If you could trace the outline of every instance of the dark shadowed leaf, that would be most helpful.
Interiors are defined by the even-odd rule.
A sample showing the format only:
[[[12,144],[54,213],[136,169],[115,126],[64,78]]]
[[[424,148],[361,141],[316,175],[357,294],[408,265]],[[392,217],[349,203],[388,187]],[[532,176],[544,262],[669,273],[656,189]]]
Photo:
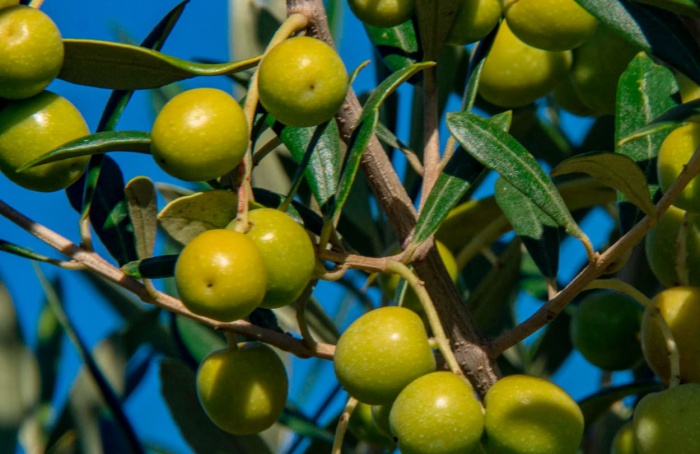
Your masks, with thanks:
[[[261,57],[235,62],[216,64],[206,64],[187,61],[144,47],[103,41],[74,39],[64,39],[65,55],[64,64],[59,77],[66,81],[82,85],[121,90],[130,90],[160,87],[178,81],[197,76],[227,75],[246,70],[256,65]]]
[[[516,234],[520,237],[540,271],[546,277],[553,278],[557,276],[559,257],[559,245],[560,241],[558,226],[554,220],[534,204],[523,194],[501,177],[495,183],[495,199],[513,228]]]
[[[692,36],[679,17],[667,11],[630,1],[588,0],[575,0],[603,23],[617,32],[626,40],[677,68],[697,83],[700,83],[700,50]]]
[[[332,120],[324,127],[296,128],[286,127],[277,122],[274,127],[277,133],[282,141],[290,151],[294,160],[298,163],[308,163],[303,170],[306,179],[319,205],[323,207],[336,192],[340,172],[342,152],[340,139],[337,124]]]
[[[590,154],[579,155],[561,162],[551,173],[553,177],[573,173],[585,173],[595,178],[602,183],[611,187],[624,194],[626,199],[638,207],[651,218],[655,218],[655,208],[649,196],[646,177],[638,165],[630,158],[625,155],[613,153],[594,153]]]
[[[544,332],[534,345],[530,348],[531,356],[526,369],[526,373],[537,376],[545,377],[549,377],[556,372],[571,353],[573,348],[570,338],[570,330],[571,316],[564,311],[560,313],[557,317],[546,326]]]
[[[124,182],[121,170],[114,160],[106,155],[100,169],[96,169],[100,175],[93,197],[89,215],[92,226],[98,236],[109,252],[117,261],[121,265],[137,259],[133,229],[129,216],[124,190]],[[71,206],[80,213],[83,206],[83,194],[82,189],[85,185],[85,178],[94,178],[89,172],[66,190]]]
[[[655,131],[639,139],[623,144],[619,144],[620,140],[638,130],[666,112],[670,113],[677,104],[673,96],[678,90],[675,78],[669,69],[656,64],[646,54],[639,54],[631,62],[620,78],[617,94],[618,98],[617,106],[615,138],[616,144],[615,153],[631,158],[641,171],[641,176],[645,179],[641,183],[645,190],[645,194],[640,194],[636,197],[619,187],[614,186],[619,192],[618,196],[620,215],[620,221],[623,232],[628,230],[641,218],[640,209],[648,214],[650,208],[645,200],[655,200],[659,193],[656,175],[656,158],[660,145],[670,130]],[[642,190],[638,181],[635,185],[638,192]],[[639,197],[643,198],[641,202],[647,205],[640,205]]]
[[[173,314],[175,321],[174,326],[178,340],[185,349],[187,354],[198,364],[211,352],[217,350],[222,349],[226,347],[226,342],[222,335],[217,333],[211,328],[191,319]]]
[[[196,381],[194,371],[179,361],[165,359],[160,362],[160,372],[161,392],[170,411],[183,437],[196,453],[221,454],[235,453],[246,454],[271,454],[271,450],[258,435],[244,436],[235,436],[227,433],[220,429],[211,422],[201,407],[196,392]]]
[[[695,18],[700,18],[700,5],[697,0],[635,0],[641,3],[644,3],[665,9],[669,11]]]
[[[39,362],[39,366],[41,381],[41,400],[42,404],[50,404],[54,393],[58,369],[62,356],[62,339],[64,332],[52,307],[45,301],[37,323],[37,347],[36,352]],[[59,298],[63,299],[62,281],[58,279],[54,279],[51,284]]]
[[[128,275],[138,279],[144,278],[149,279],[165,278],[174,276],[174,270],[178,255],[167,255],[151,257],[128,263],[121,267],[122,271]]]

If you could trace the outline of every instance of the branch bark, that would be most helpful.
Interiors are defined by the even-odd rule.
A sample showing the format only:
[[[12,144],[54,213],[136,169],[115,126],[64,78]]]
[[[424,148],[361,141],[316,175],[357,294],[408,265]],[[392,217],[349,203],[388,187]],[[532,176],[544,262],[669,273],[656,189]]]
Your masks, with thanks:
[[[453,350],[462,370],[482,396],[497,379],[492,363],[487,354],[485,341],[474,324],[473,319],[462,300],[456,287],[450,278],[436,250],[432,246],[432,241],[429,241],[415,252],[413,264],[417,273],[425,283],[431,298],[434,302],[443,327],[451,341]],[[413,203],[394,170],[386,153],[375,135],[370,142],[361,160],[361,168],[366,176],[379,204],[387,215],[402,244],[407,244],[413,232],[417,216]],[[307,33],[333,45],[328,26],[326,14],[321,0],[288,0],[288,14],[299,13],[305,14],[309,18],[310,26]],[[344,104],[336,118],[338,123],[342,139],[347,142],[363,110],[353,90],[350,88]]]

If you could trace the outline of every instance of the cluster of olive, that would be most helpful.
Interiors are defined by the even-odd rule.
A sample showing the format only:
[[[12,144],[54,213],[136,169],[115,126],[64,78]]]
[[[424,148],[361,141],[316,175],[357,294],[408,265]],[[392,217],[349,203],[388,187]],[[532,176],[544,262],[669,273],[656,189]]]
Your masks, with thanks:
[[[67,100],[51,92],[44,90],[59,73],[63,65],[64,49],[60,32],[52,20],[44,13],[34,8],[18,5],[18,0],[0,1],[0,94],[0,171],[17,184],[32,190],[48,192],[64,188],[75,182],[83,173],[89,159],[85,157],[74,158],[48,164],[17,172],[18,168],[27,162],[67,142],[89,134],[88,128],[80,112]]]
[[[445,42],[454,45],[464,45],[480,41],[497,26],[502,18],[495,40],[483,67],[478,91],[484,99],[497,106],[510,108],[524,106],[553,91],[554,98],[562,107],[578,115],[601,115],[614,113],[617,80],[637,50],[613,32],[605,27],[573,0],[463,0]],[[349,6],[358,18],[367,24],[379,27],[392,27],[410,19],[415,12],[416,0],[390,1],[349,0]]]
[[[546,380],[522,375],[509,376],[498,381],[486,394],[483,407],[464,378],[447,371],[436,371],[436,362],[422,319],[411,310],[400,307],[384,307],[367,313],[351,324],[339,339],[334,359],[336,377],[350,395],[363,404],[372,406],[374,429],[364,433],[381,432],[387,440],[395,439],[401,452],[427,453],[478,452],[482,443],[488,452],[521,452],[524,437],[528,438],[527,453],[575,453],[583,435],[583,416],[578,406],[563,390]],[[361,406],[359,411],[367,411]]]

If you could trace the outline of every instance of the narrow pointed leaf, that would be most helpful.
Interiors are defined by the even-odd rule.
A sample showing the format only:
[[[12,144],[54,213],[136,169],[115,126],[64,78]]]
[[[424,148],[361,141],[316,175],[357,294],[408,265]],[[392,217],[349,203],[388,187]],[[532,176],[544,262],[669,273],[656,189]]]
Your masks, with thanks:
[[[22,165],[18,170],[21,171],[39,165],[82,156],[87,156],[101,154],[112,151],[127,151],[150,154],[150,134],[146,132],[136,131],[104,131],[87,136],[67,143],[57,148]]]
[[[218,64],[206,64],[187,61],[144,47],[96,40],[64,39],[65,55],[64,64],[58,78],[77,84],[121,90],[129,90],[155,88],[175,82],[197,76],[227,75],[246,70],[256,65],[261,57],[234,62]]]
[[[414,235],[413,244],[419,244],[426,240],[436,231],[452,209],[463,197],[476,179],[480,176],[485,167],[473,157],[460,145],[455,151],[453,155],[433,187],[419,216]],[[490,118],[489,121],[506,131],[510,125],[512,113],[508,111]]]
[[[514,187],[524,194],[536,205],[546,213],[574,237],[581,238],[583,234],[571,215],[563,199],[552,182],[529,152],[511,136],[496,125],[483,118],[476,115],[464,112],[448,114],[447,124],[450,131],[470,155],[487,167],[497,172]]]
[[[49,303],[45,301],[37,323],[37,347],[36,352],[39,363],[41,390],[41,402],[45,404],[50,404],[54,393],[58,371],[59,364],[62,357],[62,339],[64,331],[59,322],[55,312]],[[51,284],[59,298],[63,298],[63,294],[61,280],[55,279]]]
[[[225,228],[227,224],[237,216],[237,195],[227,190],[212,190],[196,193],[190,196],[181,197],[168,204],[158,215],[158,220],[162,228],[174,239],[182,244],[186,244],[197,235],[209,229]]]
[[[700,5],[697,0],[634,0],[643,3],[644,3],[661,8],[683,15],[694,18],[700,18]]]
[[[35,252],[31,250],[26,248],[4,240],[0,239],[0,251],[6,252],[15,255],[32,260],[55,264],[59,263],[61,260],[54,259]]]
[[[294,160],[298,163],[307,161],[308,165],[303,169],[305,177],[319,205],[323,207],[336,192],[340,173],[342,151],[338,128],[336,122],[332,120],[323,129],[319,127],[301,128],[283,127],[279,122],[275,124],[277,134],[290,151]]]
[[[416,14],[418,18],[420,40],[426,59],[431,60],[436,59],[440,51],[444,45],[458,11],[463,3],[459,0],[421,0],[416,3]]]
[[[627,231],[641,218],[640,209],[649,216],[654,212],[651,203],[659,194],[659,187],[656,181],[656,158],[660,145],[670,131],[664,129],[655,131],[637,140],[620,145],[620,139],[643,127],[666,112],[673,110],[677,103],[674,97],[678,89],[675,77],[668,68],[658,65],[645,54],[639,54],[631,62],[620,78],[618,86],[618,96],[615,137],[618,144],[615,148],[616,155],[629,157],[640,171],[628,170],[638,175],[635,179],[626,170],[622,179],[615,188],[620,192],[618,196],[620,215],[620,221],[623,232]],[[630,185],[630,190],[623,190],[619,183]],[[639,174],[644,179],[639,182]],[[608,156],[605,166],[610,161]],[[629,166],[620,162],[620,165]]]
[[[495,190],[495,199],[516,233],[521,239],[542,274],[547,277],[553,278],[557,276],[559,256],[559,233],[556,222],[538,207],[527,197],[501,177],[496,181]]]
[[[637,382],[624,385],[609,387],[597,392],[596,393],[581,400],[578,403],[583,413],[586,426],[589,426],[615,403],[629,396],[661,391],[663,387],[662,383],[655,381],[648,381],[646,382]]]
[[[653,219],[655,218],[655,208],[650,198],[647,183],[647,179],[642,171],[633,160],[625,155],[613,153],[594,153],[590,154],[579,155],[564,161],[551,171],[551,175],[556,176],[574,173],[585,173],[624,194],[628,200]]]
[[[124,188],[128,204],[129,215],[133,226],[136,247],[138,256],[142,259],[150,257],[154,251],[157,228],[157,202],[155,188],[153,183],[148,177],[136,177],[129,182]]]
[[[573,345],[570,339],[570,332],[571,316],[564,311],[557,316],[554,320],[547,324],[543,334],[538,338],[536,342],[529,350],[532,357],[528,363],[526,369],[527,374],[543,377],[550,377],[555,373],[571,354],[573,350]]]
[[[383,102],[399,85],[418,72],[435,65],[432,61],[412,65],[394,73],[387,78],[374,90],[365,104],[362,113],[351,138],[336,197],[333,207],[333,218],[339,215],[352,187],[364,151],[375,132],[379,116],[379,108]]]
[[[111,157],[105,156],[99,171],[100,176],[95,186],[92,181],[95,176],[91,173],[82,176],[77,183],[71,186],[66,190],[71,206],[81,214],[83,207],[83,193],[82,189],[85,185],[85,179],[89,178],[91,182],[89,186],[94,187],[94,193],[89,214],[91,224],[97,235],[110,253],[117,261],[121,265],[138,259],[135,247],[135,240],[131,223],[128,213],[128,208],[125,196],[123,175],[119,167]]]
[[[421,54],[413,21],[407,21],[397,26],[388,28],[376,27],[365,25],[367,35],[389,70],[394,72],[410,66],[416,62],[422,60],[422,54]]]
[[[196,453],[212,453],[225,452],[247,454],[271,454],[270,450],[259,435],[235,436],[227,433],[215,426],[205,414],[197,397],[195,372],[180,362],[167,359],[161,361],[159,371],[161,386],[161,392],[173,418],[184,438]]]
[[[604,24],[616,31],[626,40],[677,68],[697,83],[700,83],[700,49],[685,25],[679,17],[670,12],[629,1],[591,0],[575,0]]]

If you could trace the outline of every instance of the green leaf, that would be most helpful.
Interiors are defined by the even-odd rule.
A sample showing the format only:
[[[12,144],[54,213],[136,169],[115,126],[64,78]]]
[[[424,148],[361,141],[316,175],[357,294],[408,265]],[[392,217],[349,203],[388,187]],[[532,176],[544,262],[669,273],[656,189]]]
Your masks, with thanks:
[[[183,363],[169,359],[165,359],[160,362],[159,372],[161,385],[161,392],[170,412],[182,435],[195,452],[199,453],[222,454],[228,453],[253,454],[271,454],[271,451],[259,435],[235,436],[227,433],[220,429],[211,422],[200,405],[196,392],[196,384],[195,373]]]
[[[32,260],[55,264],[60,262],[60,260],[54,259],[35,252],[31,250],[26,248],[4,240],[0,239],[0,250],[14,255]]]
[[[571,317],[567,312],[562,312],[552,321],[547,325],[543,333],[529,350],[531,354],[532,358],[526,368],[526,373],[532,375],[542,377],[549,377],[555,373],[569,356],[573,350],[573,346],[570,337],[570,329]]]
[[[150,134],[146,132],[134,131],[105,131],[86,136],[67,143],[57,148],[22,165],[17,171],[21,171],[39,165],[82,156],[87,156],[101,154],[112,151],[129,151],[150,154]]]
[[[416,2],[416,14],[418,19],[420,39],[426,60],[435,60],[443,46],[451,28],[458,11],[463,2],[459,0],[422,0]]]
[[[157,217],[162,228],[174,239],[182,244],[186,244],[192,239],[206,230],[224,228],[237,216],[237,194],[227,190],[212,190],[196,193],[190,196],[181,197],[166,205]]]
[[[664,387],[660,382],[654,381],[647,381],[645,382],[637,382],[619,386],[608,387],[598,392],[579,401],[578,403],[583,413],[586,427],[588,427],[593,423],[615,403],[629,396],[661,391]]]
[[[450,131],[470,155],[487,167],[497,172],[507,181],[526,196],[537,206],[546,213],[575,238],[580,238],[584,235],[574,220],[561,196],[552,182],[529,152],[510,135],[488,120],[466,112],[448,113],[447,124]]]
[[[218,64],[205,64],[186,61],[145,47],[94,40],[64,39],[65,59],[59,78],[72,83],[96,87],[123,90],[130,90],[160,87],[175,82],[197,76],[229,75],[251,68],[259,62],[260,57],[234,62]]]
[[[468,153],[460,145],[455,151],[434,185],[418,218],[413,240],[413,244],[420,244],[431,236],[438,229],[453,207],[462,199],[473,183],[483,172],[484,166]],[[493,117],[488,120],[507,131],[513,114],[508,111]]]
[[[124,192],[124,182],[122,172],[114,160],[108,156],[105,156],[101,168],[96,170],[100,172],[100,177],[94,189],[94,194],[89,214],[89,218],[96,233],[109,252],[117,261],[121,265],[137,259],[134,236]],[[66,193],[73,208],[80,213],[83,207],[83,189],[86,177],[92,181],[96,176],[89,172],[67,189]]]
[[[278,421],[287,427],[299,436],[307,437],[315,440],[319,440],[333,444],[334,434],[330,431],[321,427],[315,422],[306,416],[299,410],[286,406]]]
[[[700,6],[697,0],[636,0],[636,1],[650,5],[693,18],[700,18]]]
[[[395,72],[408,67],[423,59],[422,58],[413,21],[407,21],[397,26],[388,28],[375,27],[364,24],[368,37],[381,57],[385,65],[390,71]]]
[[[401,84],[413,75],[422,70],[435,65],[431,61],[412,65],[394,73],[388,77],[374,90],[365,104],[361,115],[349,141],[349,148],[344,165],[336,197],[334,201],[332,216],[334,219],[339,215],[352,187],[363,154],[368,144],[375,132],[379,116],[379,108],[385,99]]]
[[[128,204],[129,215],[132,222],[137,252],[138,256],[143,259],[151,257],[154,251],[157,228],[157,203],[155,187],[152,181],[146,177],[141,176],[133,178],[125,187],[125,192]]]
[[[670,12],[628,1],[590,0],[575,0],[603,23],[620,34],[624,39],[677,68],[697,83],[700,83],[700,50],[692,36],[680,18]]]
[[[673,96],[678,90],[676,80],[673,74],[668,68],[655,64],[652,59],[644,54],[639,54],[631,62],[620,78],[618,86],[618,95],[615,137],[616,145],[615,150],[616,154],[626,156],[632,159],[641,171],[644,194],[641,194],[640,182],[634,183],[645,203],[647,199],[655,200],[660,194],[656,178],[656,157],[660,146],[669,131],[657,130],[636,141],[619,144],[620,139],[629,135],[666,112],[670,113],[677,104]],[[618,196],[620,215],[620,221],[623,232],[628,231],[641,217],[638,207],[648,215],[653,208],[648,205],[639,205],[638,200],[617,186],[613,186],[621,192]]]
[[[501,177],[495,183],[495,199],[513,228],[516,234],[520,237],[540,271],[545,277],[556,278],[558,269],[559,255],[559,233],[556,222],[552,218],[531,202],[531,200],[511,185]]]
[[[332,120],[324,127],[296,128],[285,126],[279,123],[275,123],[275,130],[282,141],[290,151],[293,158],[298,164],[308,162],[308,165],[303,168],[304,175],[319,205],[323,207],[336,192],[340,173],[342,151],[340,138],[337,124]]]
[[[656,214],[654,205],[650,199],[647,184],[647,179],[642,171],[632,159],[625,155],[613,153],[593,153],[575,156],[562,162],[550,172],[553,177],[573,173],[585,173],[624,194],[629,201],[638,207],[651,218],[655,219]]]

